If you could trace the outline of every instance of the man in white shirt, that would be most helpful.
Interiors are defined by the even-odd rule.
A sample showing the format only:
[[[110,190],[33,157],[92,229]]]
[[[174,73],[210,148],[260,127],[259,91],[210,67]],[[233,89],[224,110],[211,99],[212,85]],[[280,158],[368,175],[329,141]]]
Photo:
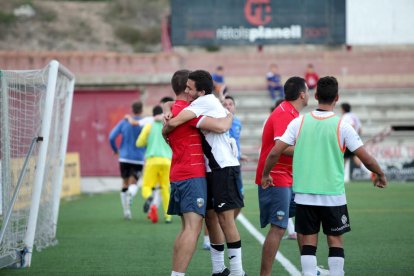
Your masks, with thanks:
[[[227,244],[231,275],[245,275],[242,267],[241,244],[240,236],[235,223],[235,214],[240,208],[244,207],[243,199],[237,185],[237,181],[240,165],[236,155],[233,154],[233,150],[229,142],[229,137],[228,133],[217,133],[202,131],[203,134],[202,139],[203,150],[206,161],[208,196],[207,205],[206,223],[210,234],[211,247],[211,251],[220,254],[224,254],[224,243],[221,231],[223,231],[225,240]],[[225,109],[217,98],[212,94],[213,88],[213,83],[211,75],[207,71],[201,70],[197,70],[190,73],[187,83],[187,91],[195,100],[174,118],[168,120],[166,127],[168,130],[176,127],[192,119],[203,115],[218,118],[225,117],[227,113]],[[221,229],[217,229],[217,218]],[[198,122],[201,124],[203,118]]]

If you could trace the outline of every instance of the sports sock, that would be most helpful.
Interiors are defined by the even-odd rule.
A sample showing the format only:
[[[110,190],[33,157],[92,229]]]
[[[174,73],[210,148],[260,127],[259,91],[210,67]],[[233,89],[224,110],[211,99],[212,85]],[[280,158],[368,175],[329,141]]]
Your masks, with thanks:
[[[224,244],[211,244],[210,251],[211,255],[212,269],[212,273],[218,273],[222,272],[225,268],[224,259]]]
[[[288,234],[291,235],[296,233],[294,227],[293,219],[291,218],[289,218],[288,221],[288,227],[287,225]]]
[[[328,261],[329,271],[330,275],[334,275],[343,276],[344,274],[344,252],[343,248],[334,247],[330,247],[332,248],[329,248],[329,254]]]
[[[172,271],[171,276],[185,276],[185,273],[178,272]]]
[[[138,190],[138,186],[135,184],[131,184],[130,186],[129,184],[128,191],[131,195],[133,197],[135,197],[136,193],[137,195]]]
[[[302,249],[301,256],[301,263],[303,276],[313,276],[317,275],[317,266],[316,249],[318,249],[314,246],[308,245],[304,245]]]
[[[121,202],[123,210],[125,210],[126,200],[126,189],[124,190],[123,188],[120,194]]]
[[[152,205],[156,205],[158,207],[160,205],[161,201],[160,190],[159,188],[155,188],[152,193],[153,197]]]
[[[231,243],[227,243],[227,252],[229,260],[231,275],[243,275],[242,258],[241,244],[241,240],[239,240],[239,241]]]
[[[208,235],[204,235],[204,244],[208,244],[209,245],[210,244],[210,240]]]

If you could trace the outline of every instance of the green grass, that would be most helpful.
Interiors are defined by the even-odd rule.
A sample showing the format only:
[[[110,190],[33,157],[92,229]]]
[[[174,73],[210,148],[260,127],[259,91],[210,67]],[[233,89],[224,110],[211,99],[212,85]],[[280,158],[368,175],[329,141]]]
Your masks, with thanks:
[[[169,275],[171,270],[171,260],[173,241],[181,226],[179,218],[175,217],[172,224],[159,223],[154,225],[147,220],[141,210],[142,200],[135,201],[134,217],[132,221],[123,221],[118,192],[90,196],[84,195],[72,201],[63,201],[61,206],[58,229],[59,245],[34,253],[31,268],[18,270],[8,269],[0,269],[0,275]],[[414,202],[414,183],[391,183],[388,188],[383,190],[375,189],[368,183],[352,183],[347,185],[347,195],[352,231],[345,235],[345,253],[346,257],[345,268],[347,275],[414,275]],[[238,226],[242,239],[244,269],[251,275],[259,275],[261,250],[259,242],[246,231],[239,222]],[[208,251],[202,250],[202,239],[200,238],[197,250],[188,268],[187,275],[209,275],[211,265]],[[252,185],[246,185],[246,206],[242,212],[257,228],[259,224],[259,215],[256,188]],[[297,267],[300,268],[298,249],[295,241],[283,240],[279,251]],[[321,235],[318,250],[318,263],[327,267],[327,249],[325,237]],[[276,260],[272,270],[274,275],[289,275]],[[259,230],[265,235],[268,229]]]

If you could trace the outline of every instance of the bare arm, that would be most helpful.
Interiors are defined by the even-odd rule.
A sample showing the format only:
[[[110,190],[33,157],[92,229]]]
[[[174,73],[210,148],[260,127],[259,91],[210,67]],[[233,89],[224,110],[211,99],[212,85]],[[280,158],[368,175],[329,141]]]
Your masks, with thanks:
[[[200,123],[199,127],[204,130],[206,130],[217,133],[223,133],[229,130],[232,124],[233,119],[233,115],[229,112],[226,117],[221,118],[217,118],[207,117],[209,116],[204,117]]]
[[[361,147],[354,151],[355,154],[368,169],[376,175],[376,176],[373,180],[374,187],[375,186],[381,188],[385,188],[387,184],[387,180],[385,175],[375,159],[365,150],[364,146]]]
[[[296,147],[292,146],[290,146],[283,151],[283,155],[289,156],[293,157],[294,153],[294,148]]]
[[[163,113],[166,120],[167,118],[167,120],[172,118],[173,116],[171,111],[172,107],[175,102],[176,101],[168,101],[170,102],[166,102],[162,105]]]
[[[130,124],[134,126],[138,126],[140,124],[140,120],[137,120],[133,119],[133,118],[130,114],[126,114],[124,117]]]
[[[276,144],[273,147],[268,156],[267,156],[262,175],[262,179],[261,184],[263,189],[265,189],[270,186],[273,186],[273,180],[270,175],[270,173],[271,169],[275,166],[279,159],[281,155],[281,154],[290,146],[282,141],[278,140]]]

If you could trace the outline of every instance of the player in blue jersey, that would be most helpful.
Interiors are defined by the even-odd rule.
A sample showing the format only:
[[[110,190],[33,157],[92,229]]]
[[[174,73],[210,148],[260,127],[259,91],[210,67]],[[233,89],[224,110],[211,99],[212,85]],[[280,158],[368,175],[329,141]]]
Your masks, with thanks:
[[[136,184],[142,171],[144,161],[145,147],[136,147],[135,144],[138,137],[141,132],[142,128],[141,126],[135,126],[130,124],[127,119],[123,119],[111,130],[109,137],[110,144],[114,153],[119,159],[121,178],[122,176],[121,202],[123,209],[125,219],[131,219],[131,214],[130,207],[132,199],[136,194],[138,190],[138,186]],[[131,105],[134,120],[140,120],[143,107],[142,102],[135,102]],[[120,134],[122,138],[119,148],[116,143],[116,139]]]

